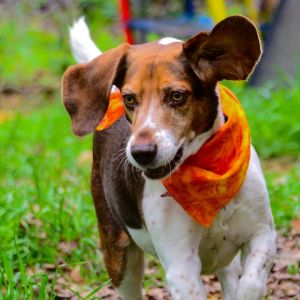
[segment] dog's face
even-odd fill
[[[182,42],[176,42],[166,45],[162,45],[158,43],[152,43],[140,46],[131,47],[127,54],[127,68],[120,88],[128,119],[131,124],[132,133],[127,145],[126,154],[131,163],[143,171],[147,177],[154,179],[161,178],[169,174],[184,159],[189,144],[198,136],[212,127],[217,114],[218,99],[215,93],[215,81],[206,85],[195,74],[189,62],[183,53]]]
[[[200,33],[186,42],[175,42],[165,45],[158,43],[151,43],[135,46],[124,44],[100,56],[88,64],[77,65],[70,68],[65,73],[63,83],[63,96],[65,105],[72,118],[73,129],[76,134],[83,135],[94,130],[106,111],[109,99],[110,91],[113,84],[120,89],[126,111],[126,115],[131,127],[131,135],[127,143],[126,154],[131,163],[143,171],[146,176],[153,179],[160,179],[170,174],[190,153],[191,145],[197,141],[201,146],[201,136],[213,128],[217,118],[219,101],[215,90],[217,81],[224,79],[230,79],[237,80],[246,79],[260,57],[261,51],[258,35],[254,25],[244,17],[237,16],[227,18],[216,26],[210,34]]]

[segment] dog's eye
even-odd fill
[[[176,104],[179,103],[183,102],[185,100],[186,96],[187,95],[183,92],[175,91],[176,92],[172,92],[171,97],[171,101]]]
[[[131,94],[124,94],[123,97],[124,104],[129,107],[133,107],[135,104],[135,96]]]

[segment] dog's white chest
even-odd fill
[[[230,237],[226,234],[227,241],[224,241],[224,237],[223,230],[227,231],[227,223],[223,220],[221,227],[217,221],[213,227],[208,230],[193,221],[190,217],[177,203],[172,197],[161,197],[167,191],[159,181],[146,180],[142,205],[146,228],[138,230],[128,229],[131,236],[137,245],[145,251],[157,257],[157,251],[164,251],[164,255],[172,255],[172,251],[187,252],[187,247],[193,251],[199,252],[200,256],[205,256],[205,261],[203,267],[208,271],[220,265],[218,261],[220,257],[224,262],[228,262],[233,257],[237,250],[235,243],[232,243]],[[201,243],[195,250],[194,240],[201,240],[203,241],[203,248]],[[220,249],[224,250],[224,255],[220,256]],[[222,215],[224,219],[224,215],[227,211],[223,211]]]
[[[176,202],[172,197],[162,197],[167,191],[160,181],[155,181],[146,179],[145,182],[142,204],[143,215],[146,226],[138,230],[132,229],[128,229],[131,236],[137,245],[145,251],[153,255],[157,256],[155,246],[158,243],[164,243],[167,245],[173,239],[172,234],[179,233],[182,223],[191,222],[190,218]]]

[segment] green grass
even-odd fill
[[[300,164],[298,161],[291,169],[284,171],[281,170],[273,171],[266,170],[265,173],[268,184],[269,191],[271,203],[273,214],[275,221],[276,227],[279,229],[288,230],[290,226],[290,222],[295,218],[299,217],[300,209],[300,186],[299,182],[300,174]]]
[[[0,135],[1,145],[0,154],[1,158],[0,169],[0,217],[1,221],[0,234],[1,244],[0,249],[1,273],[0,284],[7,289],[7,299],[18,299],[17,293],[28,295],[28,299],[32,299],[30,285],[32,289],[37,285],[42,294],[46,283],[50,282],[42,268],[44,263],[59,264],[83,264],[83,276],[89,277],[91,282],[95,280],[102,282],[106,281],[107,277],[103,270],[103,266],[99,250],[96,221],[93,207],[89,191],[89,164],[83,160],[91,146],[91,138],[77,139],[70,133],[69,120],[59,103],[46,107],[29,116],[17,116],[11,121],[1,124]],[[72,241],[77,244],[70,253],[65,253],[60,247],[62,242],[68,243]],[[29,266],[36,269],[42,272],[28,278],[24,270]]]
[[[249,120],[251,131],[252,141],[262,158],[278,157],[283,156],[289,156],[300,157],[300,110],[298,109],[300,102],[300,90],[299,85],[293,84],[292,86],[284,88],[273,89],[268,86],[259,88],[251,88],[245,89],[238,85],[231,86],[243,104]]]

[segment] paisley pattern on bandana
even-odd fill
[[[223,111],[228,121],[193,155],[187,158],[180,167],[167,178],[162,181],[166,189],[184,210],[198,223],[206,227],[210,226],[220,210],[230,201],[239,190],[244,182],[248,167],[250,158],[250,131],[245,113],[239,101],[229,89],[219,84],[218,84]],[[124,107],[120,95],[116,94],[112,94],[108,110],[104,118],[96,129],[101,130],[107,128],[124,114]]]

